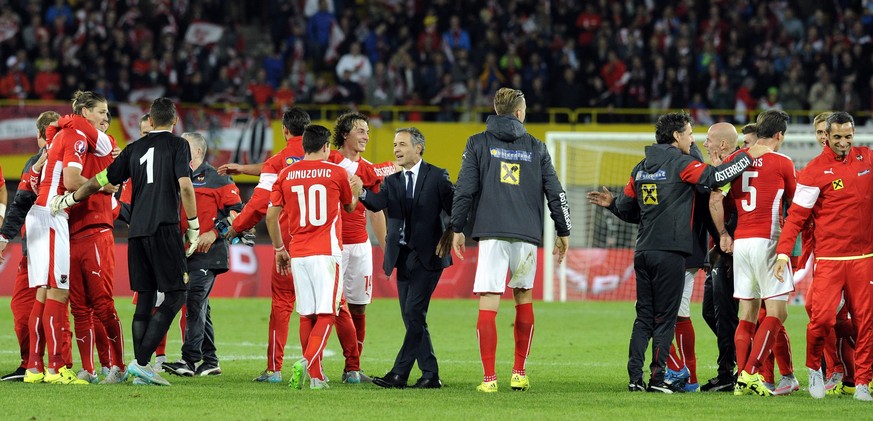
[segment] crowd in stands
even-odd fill
[[[105,95],[112,101],[134,101],[164,94],[188,103],[245,102],[262,109],[279,110],[292,104],[435,105],[444,111],[431,116],[441,121],[468,118],[454,110],[489,106],[498,87],[507,86],[524,90],[532,120],[542,119],[545,108],[685,108],[701,123],[720,118],[708,110],[734,110],[727,118],[738,123],[745,122],[746,112],[765,109],[816,110],[835,109],[864,114],[873,105],[873,62],[870,43],[873,32],[873,2],[866,0],[813,1],[753,0],[696,2],[692,0],[432,0],[377,0],[362,2],[347,0],[271,0],[257,3],[228,0],[43,0],[0,0],[0,97],[67,100],[76,89],[90,89]],[[245,27],[260,37],[244,37]]]

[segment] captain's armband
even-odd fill
[[[100,187],[102,187],[108,184],[109,184],[109,182],[106,169],[105,169],[97,174],[96,174],[95,178],[98,183],[99,183]]]

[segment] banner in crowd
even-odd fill
[[[635,281],[632,249],[572,249],[568,252],[566,272],[568,300],[604,300],[635,301]],[[241,245],[233,245],[229,254],[230,271],[218,276],[211,297],[271,297],[271,280],[274,252],[269,244],[259,244],[252,248]],[[477,248],[467,248],[463,262],[455,257],[453,265],[444,271],[433,296],[437,298],[476,298],[472,292],[477,260]],[[381,269],[383,257],[382,249],[376,245],[373,249],[374,273],[372,281],[374,298],[397,297],[395,274],[388,278]],[[11,294],[21,254],[20,243],[11,243],[5,252],[6,262],[0,266],[0,279],[7,280],[0,283],[0,295],[7,296]],[[115,294],[122,296],[132,295],[129,286],[127,244],[117,243],[115,249],[116,264],[115,281]],[[805,269],[794,274],[797,293],[804,294],[808,286],[810,261]],[[543,249],[539,248],[538,256],[539,266],[535,280],[534,296],[537,300],[542,298],[543,282],[542,273]],[[692,300],[701,301],[703,293],[704,274],[701,270],[696,278]],[[506,299],[513,297],[509,289],[504,295]],[[555,291],[559,289],[555,281]]]
[[[58,104],[5,106],[0,108],[0,155],[25,155],[29,156],[36,152],[38,148],[36,143],[37,131],[35,122],[41,113],[47,111],[55,111],[62,115],[71,113],[69,104]]]
[[[273,132],[270,119],[247,111],[232,111],[179,107],[179,120],[173,132],[179,135],[187,131],[196,131],[204,135],[207,140],[209,162],[216,167],[228,162],[235,162],[240,164],[263,162],[271,155],[273,146]],[[119,117],[126,138],[134,141],[140,137],[139,121],[147,111],[147,107],[130,104],[118,104]]]

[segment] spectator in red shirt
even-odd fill
[[[0,96],[7,98],[13,98],[26,99],[31,91],[31,85],[26,73],[22,72],[20,67],[18,58],[15,56],[10,56],[6,63],[8,71],[0,81]]]
[[[272,102],[272,97],[274,93],[274,89],[272,87],[266,80],[266,71],[260,68],[257,72],[255,81],[249,84],[248,89],[248,94],[250,102],[253,106],[260,108]]]
[[[38,97],[40,99],[47,100],[56,99],[61,86],[61,80],[60,75],[56,70],[56,62],[52,59],[42,61],[39,71],[34,78],[34,92]]]

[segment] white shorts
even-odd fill
[[[690,268],[685,270],[685,280],[683,292],[678,313],[679,317],[691,318],[690,307],[690,302],[694,286],[695,276],[699,268]]]
[[[368,242],[354,244],[343,244],[342,259],[342,271],[343,287],[346,300],[348,304],[361,305],[370,304],[372,292],[372,278],[373,270],[372,245]]]
[[[28,258],[28,276],[30,288],[41,287],[47,287],[69,290],[70,256],[70,246],[68,220],[68,215],[65,211],[53,216],[47,207],[34,205],[27,214],[25,221]]]
[[[507,284],[506,279],[507,269],[512,273],[508,284],[509,288],[524,289],[533,289],[537,263],[537,246],[525,241],[514,239],[484,239],[479,242],[478,251],[478,260],[474,284],[474,293],[492,293],[501,294],[505,291]]]
[[[341,256],[318,255],[314,256],[291,258],[291,267],[296,296],[296,306],[298,314],[305,316],[320,314],[338,314],[339,306],[342,294],[342,282],[340,264]]]
[[[740,299],[761,299],[788,300],[788,294],[794,291],[793,274],[790,268],[783,273],[784,282],[779,282],[774,275],[773,269],[776,259],[776,249],[777,241],[760,238],[748,238],[734,240],[733,266],[734,274],[734,297]]]

